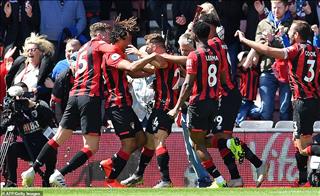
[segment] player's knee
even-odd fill
[[[138,147],[136,140],[124,140],[120,143],[122,143],[122,147],[123,151],[124,151],[131,154],[131,153],[135,151]]]

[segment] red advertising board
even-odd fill
[[[295,151],[291,139],[292,133],[251,132],[247,133],[234,133],[243,141],[260,157],[270,163],[270,167],[268,177],[262,186],[266,187],[279,186],[290,186],[298,176],[294,154]],[[119,150],[120,145],[119,140],[115,134],[111,133],[102,134],[99,151],[83,166],[72,173],[66,175],[66,181],[68,186],[95,186],[93,187],[103,186],[104,176],[103,172],[100,170],[99,165],[100,160],[110,158],[113,154]],[[186,185],[186,177],[190,179],[195,175],[187,171],[188,166],[188,162],[185,150],[182,133],[180,132],[173,132],[167,140],[167,147],[170,157],[170,175],[175,187],[182,187]],[[59,148],[57,169],[61,169],[76,152],[82,148],[83,143],[81,135],[73,135],[72,138]],[[156,184],[160,178],[160,174],[157,168],[155,156],[147,168],[144,177],[144,185],[141,187],[151,187]],[[250,164],[246,159],[243,164],[237,166],[246,186],[255,186],[255,170],[254,166]],[[210,152],[216,165],[225,178],[229,180],[229,175],[217,149],[209,149]],[[127,166],[118,179],[123,179],[133,172],[137,165],[137,161],[139,158],[139,153],[134,153]],[[29,163],[19,160],[18,176],[25,170],[29,167]],[[40,176],[36,177],[36,186],[40,186]],[[21,184],[21,179],[18,178],[18,184]],[[3,182],[3,177],[0,178]]]

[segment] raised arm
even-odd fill
[[[143,58],[133,62],[132,63],[127,60],[124,59],[119,62],[118,67],[120,69],[127,70],[133,72],[140,70],[147,64],[154,60],[156,55],[157,54],[153,53]]]
[[[161,56],[166,60],[169,62],[170,62],[181,65],[185,65],[187,60],[187,56],[179,56],[167,54],[162,54]]]
[[[235,34],[235,36],[238,36],[240,41],[241,42],[247,45],[255,50],[259,53],[278,59],[285,59],[287,58],[287,54],[283,48],[282,49],[270,47],[266,45],[249,40],[245,38],[244,33],[238,30]]]

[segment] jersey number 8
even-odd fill
[[[217,81],[216,72],[217,74],[217,68],[215,64],[210,64],[210,66],[208,68],[208,83],[210,87],[212,87],[216,85]]]

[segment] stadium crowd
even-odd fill
[[[31,104],[23,110],[46,110],[50,107],[59,126],[53,137],[43,138],[42,144],[33,148],[32,156],[20,151],[20,158],[33,161],[32,167],[21,174],[22,186],[33,187],[34,175],[41,172],[42,165],[50,165],[43,176],[43,186],[66,187],[64,176],[80,167],[98,150],[102,127],[112,126],[121,143],[120,149],[110,158],[102,160],[100,164],[106,175],[106,187],[126,187],[141,184],[145,170],[155,153],[161,179],[154,188],[172,187],[169,171],[170,158],[166,143],[175,122],[183,128],[188,157],[197,174],[199,187],[243,187],[244,183],[239,173],[236,162],[242,163],[246,158],[255,166],[257,175],[256,186],[260,187],[268,173],[268,161],[260,159],[244,142],[232,135],[233,128],[245,120],[293,120],[295,126],[293,141],[297,150],[295,154],[299,176],[294,186],[310,186],[307,181],[307,164],[309,155],[320,156],[320,145],[312,143],[313,123],[320,118],[320,69],[319,38],[320,0],[273,0],[269,1],[253,0],[186,1],[134,0],[109,1],[97,0],[52,0],[0,0],[0,104],[8,95],[7,90],[13,87],[22,86],[34,96],[28,97]],[[63,168],[52,171],[52,165],[56,163],[58,147],[68,140],[76,129],[82,130],[84,145]],[[7,187],[17,187],[17,157],[8,152],[4,172]],[[132,176],[120,182],[116,180],[135,150],[142,150],[138,167]],[[227,182],[217,169],[207,148],[217,148],[232,179]],[[31,131],[24,130],[24,134],[34,134],[48,130],[38,125]],[[274,116],[276,97],[279,97],[279,118]],[[149,20],[155,20],[160,28],[150,29]],[[24,129],[26,124],[37,122],[37,117],[18,125]],[[138,49],[138,37],[144,37],[145,44]],[[9,148],[9,152],[16,152],[18,144],[14,143]],[[171,14],[167,9],[167,4],[172,5]],[[6,127],[1,127],[1,133],[6,132]],[[259,95],[261,103],[255,101]],[[0,111],[7,109],[3,104]],[[173,26],[169,23],[171,17]]]

